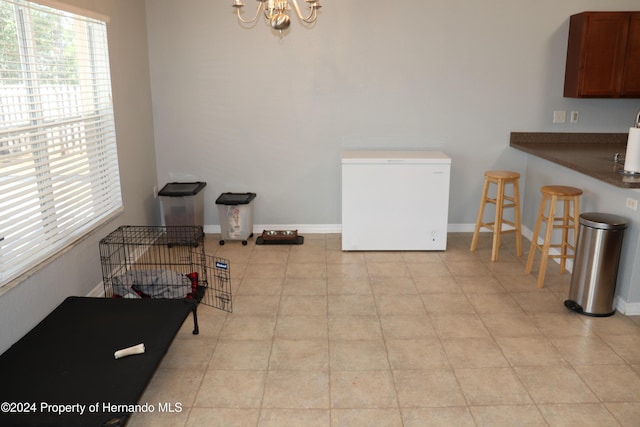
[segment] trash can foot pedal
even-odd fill
[[[588,316],[595,317],[608,317],[614,315],[616,311],[614,310],[610,312],[606,313],[589,313],[584,311],[583,307],[574,301],[570,300],[566,300],[564,303],[565,307],[577,313]]]
[[[574,301],[570,300],[565,300],[564,303],[565,307],[575,312],[583,314],[583,309],[579,304]]]

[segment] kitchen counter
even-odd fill
[[[511,132],[510,146],[517,149],[587,175],[591,177],[622,188],[640,188],[640,175],[632,176],[620,174],[624,164],[623,160],[617,163],[613,160],[616,152],[623,158],[626,150],[627,138],[627,133],[561,133]]]

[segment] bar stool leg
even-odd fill
[[[562,229],[562,242],[561,246],[560,267],[560,274],[564,273],[566,270],[566,260],[568,252],[569,244],[568,236],[569,232],[571,213],[571,199],[565,199],[563,206]]]
[[[517,256],[522,256],[522,242],[521,229],[520,206],[520,200],[518,179],[513,182],[514,203],[515,205],[514,210],[515,214],[516,234],[516,246]]]
[[[504,190],[505,184],[503,180],[500,180],[497,185],[496,208],[494,223],[493,228],[493,240],[491,261],[497,261],[498,256],[498,252],[500,244],[502,227],[503,208],[504,202]]]
[[[481,201],[476,222],[474,232],[470,249],[472,252],[476,250],[481,226],[484,213],[485,206],[490,184],[489,180],[485,179],[483,189]]]
[[[552,194],[551,198],[547,220],[547,223],[545,233],[545,240],[542,249],[542,253],[537,283],[537,288],[542,288],[544,283],[544,278],[545,278],[551,242],[557,200],[557,196],[553,195]]]
[[[546,209],[547,196],[543,193],[533,233],[526,266],[525,269],[525,274],[529,274],[531,271],[535,255],[535,251],[536,249],[542,222],[544,217],[544,213]]]

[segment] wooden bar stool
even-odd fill
[[[500,244],[501,234],[512,232],[516,233],[516,248],[518,256],[522,255],[519,183],[520,174],[516,172],[501,170],[491,170],[484,173],[485,178],[482,196],[474,231],[470,251],[476,250],[480,230],[484,227],[493,231],[493,240],[491,261],[497,261],[498,257],[498,251]],[[492,222],[483,222],[484,212],[486,203],[492,203],[496,205],[495,217]],[[514,208],[514,221],[505,220],[503,216],[505,208]],[[496,184],[496,198],[489,197],[490,184]],[[512,196],[505,195],[505,188],[506,184],[512,184]],[[512,228],[503,228],[503,223],[511,227]]]
[[[526,267],[525,274],[530,274],[532,267],[536,249],[540,250],[542,254],[537,283],[538,289],[543,287],[548,258],[560,258],[560,273],[564,273],[566,269],[566,260],[575,257],[575,247],[579,225],[578,218],[580,210],[580,196],[584,193],[580,189],[568,186],[551,185],[541,187],[542,197],[532,239]],[[552,244],[552,230],[558,228],[562,230],[562,241],[558,244]],[[538,243],[542,222],[547,222],[543,244]],[[562,216],[556,216],[557,205],[560,201],[564,202]],[[559,248],[561,252],[557,255],[549,255],[550,248]],[[569,243],[569,229],[573,229],[573,243]],[[545,217],[548,201],[549,203],[548,213]],[[568,254],[568,250],[572,250],[573,254]]]

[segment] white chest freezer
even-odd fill
[[[439,151],[356,151],[342,152],[342,251],[365,250],[382,251],[405,250],[446,250],[451,159]]]

